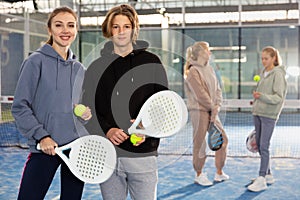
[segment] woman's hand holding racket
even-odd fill
[[[220,108],[218,105],[215,105],[213,109],[212,110],[210,118],[210,121],[214,123],[219,112]]]
[[[40,147],[40,150],[44,152],[46,154],[50,155],[54,155],[56,154],[55,149],[55,148],[59,146],[58,145],[51,137],[47,137],[43,138],[39,143]]]

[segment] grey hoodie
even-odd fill
[[[274,119],[278,119],[282,109],[284,101],[286,97],[287,91],[287,82],[285,78],[286,72],[284,67],[282,66],[277,66],[273,68],[273,69],[265,78],[263,75],[264,71],[262,72],[260,81],[258,82],[257,86],[256,91],[261,93],[261,95],[259,99],[255,99],[253,103],[253,109],[252,111],[253,115],[261,116],[270,118]]]
[[[12,113],[15,119],[18,130],[28,139],[28,144],[30,147],[31,152],[38,152],[35,147],[38,141],[49,135],[59,145],[63,145],[72,141],[79,137],[77,126],[79,121],[73,114],[73,108],[75,103],[79,103],[84,73],[83,65],[76,60],[76,56],[69,49],[69,57],[65,61],[50,45],[46,44],[28,57],[22,64],[12,106]]]

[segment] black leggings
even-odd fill
[[[60,199],[63,200],[80,200],[81,198],[84,185],[84,182],[75,177],[64,163],[59,156],[52,156],[42,153],[30,153],[26,162],[21,182],[18,196],[18,200],[43,200],[49,188],[57,170],[57,169],[61,164],[61,192]]]

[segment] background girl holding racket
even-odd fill
[[[77,33],[77,16],[75,12],[67,7],[58,7],[49,16],[47,24],[50,37],[46,43],[40,48],[29,56],[22,64],[12,107],[12,113],[15,119],[18,130],[27,138],[31,153],[29,155],[24,169],[19,192],[18,199],[44,199],[50,185],[58,167],[61,165],[61,192],[60,199],[81,199],[84,183],[73,175],[67,166],[55,152],[54,148],[71,142],[81,136],[76,130],[74,119],[78,120],[73,113],[73,109],[74,105],[80,102],[74,102],[74,99],[79,99],[80,92],[75,92],[74,81],[78,77],[84,78],[84,69],[81,63],[76,61],[76,57],[69,48],[76,37]],[[88,107],[81,117],[83,121],[92,117]],[[42,151],[35,149],[38,142]],[[78,86],[78,91],[82,88]]]
[[[137,40],[139,29],[138,17],[136,11],[129,5],[124,4],[111,8],[108,12],[102,26],[103,36],[110,40],[104,46],[101,52],[101,57],[96,60],[89,66],[86,74],[84,86],[85,90],[83,97],[83,102],[91,102],[87,105],[95,105],[96,115],[101,128],[97,129],[98,125],[94,124],[94,118],[92,121],[93,126],[87,125],[87,129],[98,134],[102,130],[105,135],[116,147],[118,157],[116,170],[110,178],[105,182],[100,184],[101,192],[104,200],[127,199],[128,191],[133,199],[137,199],[152,200],[156,199],[157,181],[157,150],[159,143],[159,139],[151,137],[144,138],[135,144],[131,142],[127,131],[138,114],[143,104],[149,97],[158,92],[167,89],[167,78],[165,70],[159,58],[146,50],[149,45],[146,41]]]
[[[187,106],[189,110],[193,128],[193,165],[196,172],[195,183],[205,186],[208,186],[213,184],[207,177],[203,170],[206,158],[206,142],[205,138],[211,121],[222,131],[223,141],[222,147],[215,152],[215,164],[217,169],[215,175],[214,180],[219,182],[229,179],[229,176],[222,171],[225,164],[228,139],[220,121],[218,114],[222,100],[222,93],[217,78],[213,69],[209,64],[209,61],[211,53],[209,49],[209,44],[203,41],[201,42],[197,42],[192,46],[187,49],[188,50],[187,55],[191,56],[186,58],[189,65],[184,69],[188,71],[185,83],[185,87],[187,98]]]
[[[282,65],[282,61],[278,50],[270,46],[266,46],[262,51],[261,57],[264,68],[260,76],[260,80],[257,85],[256,91],[253,92],[253,108],[252,112],[254,121],[256,136],[256,143],[258,147],[258,151],[260,155],[260,162],[259,177],[255,179],[253,183],[247,187],[251,191],[258,192],[267,189],[267,183],[271,184],[274,183],[274,179],[271,173],[270,166],[270,156],[269,151],[270,141],[277,121],[282,110],[283,104],[286,96],[287,90],[287,83],[285,77],[286,73],[285,69]]]

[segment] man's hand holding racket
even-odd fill
[[[145,102],[140,110],[136,119],[132,121],[133,123],[128,130],[128,135],[139,134],[157,138],[169,137],[180,131],[187,122],[188,117],[188,113],[187,108],[182,98],[176,93],[172,91],[168,90],[164,90],[154,94],[149,98]],[[139,142],[142,143],[142,140]]]
[[[182,98],[176,93],[172,91],[168,90],[164,90],[156,93],[151,96],[143,105],[139,112],[137,118],[131,120],[132,124],[128,131],[127,135],[122,129],[116,128],[112,128],[108,131],[106,135],[109,140],[115,145],[119,145],[129,138],[128,134],[131,138],[133,134],[136,138],[135,141],[131,140],[134,146],[138,146],[144,142],[147,136],[159,138],[172,136],[173,135],[182,129],[182,128],[187,122],[188,117],[188,113],[187,108]]]
[[[130,136],[130,139],[134,146],[138,146],[144,142],[145,142],[146,138],[146,136],[142,134],[136,133],[138,134],[134,134]],[[143,126],[141,122],[140,122],[138,126],[139,126],[140,129],[143,129]],[[134,123],[135,119],[133,119],[129,121],[132,123]],[[134,139],[135,138],[137,139]]]
[[[107,132],[106,137],[115,145],[119,145],[129,138],[129,137],[122,129],[116,128],[112,128]]]

